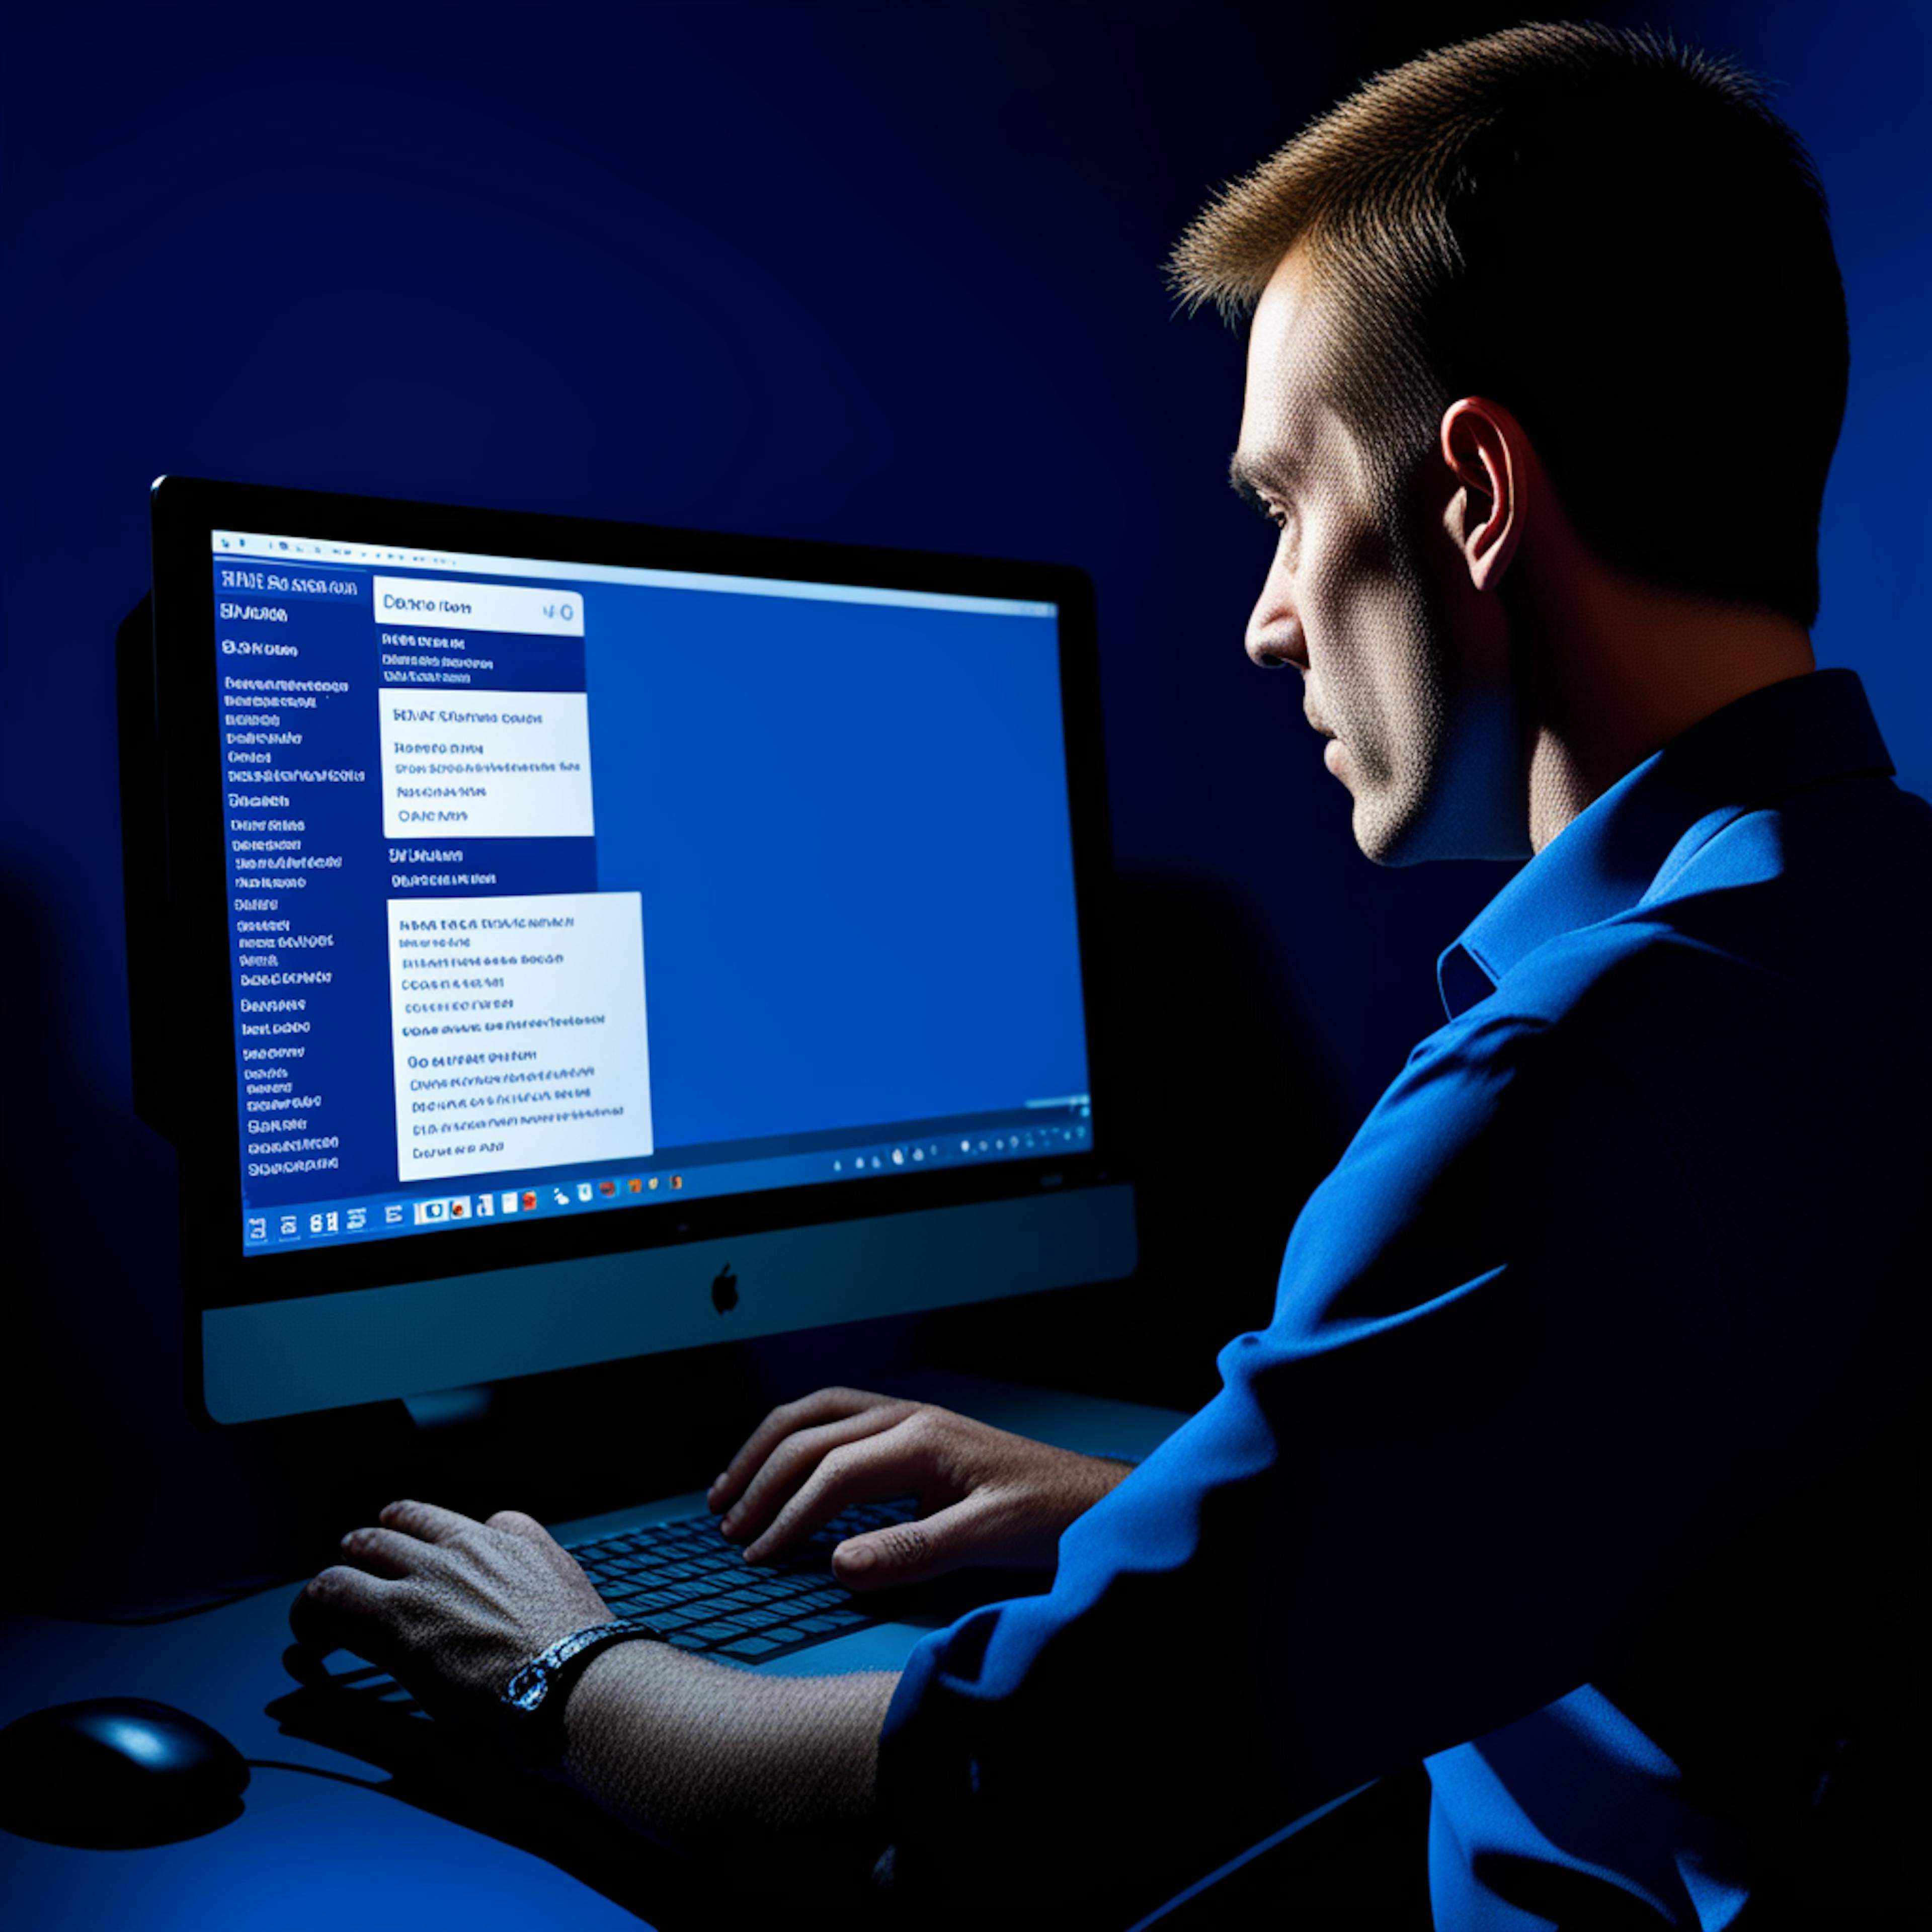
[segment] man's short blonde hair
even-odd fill
[[[1334,399],[1376,454],[1405,465],[1431,447],[1443,408],[1460,394],[1484,394],[1512,410],[1531,435],[1581,532],[1606,562],[1678,589],[1784,610],[1808,625],[1816,610],[1816,540],[1824,482],[1843,410],[1848,359],[1843,296],[1817,176],[1796,136],[1769,110],[1761,86],[1732,64],[1646,34],[1574,23],[1522,26],[1432,52],[1373,79],[1214,199],[1180,238],[1168,270],[1183,302],[1246,316],[1288,249],[1300,244],[1342,325]],[[1673,457],[1698,481],[1697,514],[1665,518],[1631,512]]]

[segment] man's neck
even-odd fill
[[[1708,602],[1628,580],[1593,566],[1566,574],[1559,595],[1530,596],[1521,614],[1533,643],[1522,659],[1528,824],[1532,851],[1540,851],[1574,818],[1634,766],[1690,727],[1751,692],[1811,671],[1816,665],[1808,632],[1792,619],[1750,607]]]

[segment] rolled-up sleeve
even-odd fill
[[[1752,1461],[1721,1370],[1730,1346],[1722,1256],[1691,1175],[1636,1086],[1555,1026],[1478,1010],[1423,1043],[1300,1217],[1288,1244],[1273,1322],[1222,1352],[1222,1391],[1065,1535],[1050,1593],[979,1610],[920,1646],[893,1700],[880,1744],[880,1795],[895,1846],[894,1884],[922,1923],[1019,1909],[1068,1923],[1124,1926],[1282,1824],[1373,1776],[1524,1714],[1582,1683],[1634,1604],[1738,1504]]]

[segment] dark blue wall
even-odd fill
[[[1203,1270],[1235,1276],[1246,1319],[1306,1177],[1435,1019],[1432,957],[1497,882],[1479,867],[1382,873],[1362,860],[1299,715],[1299,682],[1261,679],[1240,649],[1268,538],[1221,481],[1238,412],[1240,344],[1212,322],[1177,320],[1158,279],[1162,255],[1201,198],[1372,67],[1515,16],[1504,8],[1388,5],[905,7],[472,4],[162,8],[16,4],[6,63],[6,1109],[13,1368],[52,1400],[23,1444],[45,1519],[70,1520],[90,1490],[148,1528],[129,1565],[188,1580],[247,1566],[183,1543],[184,1520],[257,1521],[284,1496],[286,1472],[253,1446],[189,1430],[178,1399],[172,1157],[130,1111],[110,663],[112,628],[145,586],[146,484],[164,471],[518,508],[1078,562],[1098,581],[1114,814],[1136,992],[1165,1014],[1139,1072],[1156,1115],[1231,1095],[1241,1146],[1216,1167],[1202,1122],[1155,1138],[1154,1227],[1163,1266],[1180,1268],[1189,1214],[1218,1214],[1217,1173],[1244,1234]],[[1672,27],[1773,76],[1831,190],[1854,329],[1852,406],[1827,506],[1820,656],[1864,673],[1908,782],[1932,790],[1926,585],[1928,14],[1922,5],[1666,4],[1598,14]]]

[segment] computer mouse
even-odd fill
[[[34,1712],[0,1729],[0,1825],[25,1836],[68,1845],[124,1847],[162,1844],[202,1834],[238,1816],[250,1769],[234,1744],[206,1723],[172,1706],[144,1698],[124,1696],[71,1702]]]

